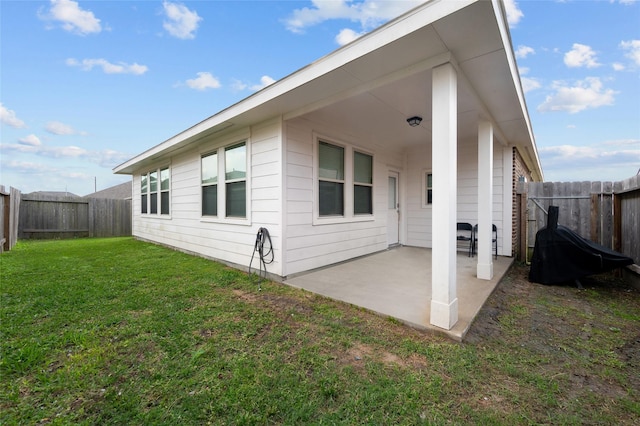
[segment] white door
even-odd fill
[[[399,205],[398,188],[399,174],[396,172],[390,171],[388,177],[388,208],[387,223],[388,245],[391,246],[399,243]]]

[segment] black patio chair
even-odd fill
[[[456,237],[457,243],[463,242],[464,243],[469,242],[469,257],[471,257],[473,253],[474,233],[472,225],[469,223],[457,222],[457,232]]]
[[[494,250],[494,255],[497,260],[497,243],[498,237],[497,228],[495,224],[493,224],[492,227],[492,231],[493,235],[492,238],[492,242]],[[476,247],[478,239],[477,240],[478,225],[476,224],[473,228],[474,241],[473,242],[473,253],[471,254],[475,255],[476,251]]]

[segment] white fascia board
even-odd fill
[[[532,148],[527,148],[527,152],[531,155],[531,160],[535,169],[533,172],[543,179],[543,174],[532,127],[525,98],[512,44],[509,29],[505,8],[503,0],[492,0],[493,4],[493,9],[496,15],[496,19],[505,50],[506,57],[508,62],[515,88],[516,93],[521,107],[529,136],[529,141]]]

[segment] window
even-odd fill
[[[234,219],[247,219],[247,146],[246,141],[218,149],[201,157],[201,176],[202,216]]]
[[[354,151],[354,214],[373,214],[372,205],[373,175],[372,171],[373,163],[373,156]]]
[[[165,168],[160,171],[160,213],[166,215],[170,214],[169,213],[169,169]]]
[[[150,192],[150,214],[157,214],[158,210],[158,204],[157,206],[158,198],[158,171],[154,171],[149,173],[150,189],[149,194]]]
[[[324,142],[319,142],[319,215],[323,216],[344,215],[344,148]]]
[[[227,217],[246,217],[246,147],[245,142],[241,144],[226,148],[225,151],[225,171],[226,197],[225,201]]]
[[[433,197],[432,189],[433,185],[432,178],[432,173],[426,170],[424,174],[423,185],[423,207],[427,207],[432,205],[432,195]]]
[[[148,213],[148,178],[147,174],[145,174],[141,176],[141,213],[144,214]]]
[[[201,162],[201,173],[202,195],[202,216],[217,216],[218,176],[218,156],[216,152],[202,157]]]
[[[166,168],[151,171],[146,174],[141,175],[141,214],[158,214],[159,210],[161,215],[169,215],[170,211],[170,170],[167,166]]]

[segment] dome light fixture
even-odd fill
[[[408,124],[412,127],[416,127],[416,126],[420,125],[421,121],[422,121],[422,117],[416,116],[412,116],[414,117],[411,117],[406,120]]]

